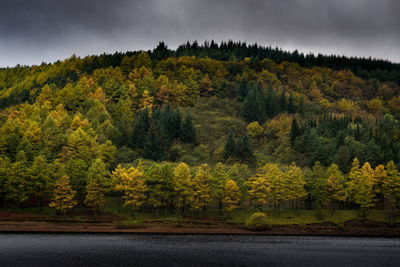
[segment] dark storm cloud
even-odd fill
[[[232,0],[107,0],[0,0],[0,66],[23,64],[37,64],[43,61],[52,61],[67,57],[74,53],[81,55],[140,49],[152,49],[159,40],[165,40],[170,47],[174,47],[187,40],[221,40],[232,39],[283,47],[291,50],[296,48],[304,52],[317,52],[376,57],[400,61],[400,55],[398,47],[400,40],[399,28],[400,18],[397,14],[400,9],[400,1],[394,0]]]

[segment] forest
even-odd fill
[[[0,198],[2,209],[53,208],[60,214],[69,214],[74,209],[87,208],[98,214],[109,201],[116,201],[115,210],[125,207],[134,217],[146,210],[154,210],[155,214],[197,215],[202,216],[215,209],[221,214],[243,209],[280,211],[290,209],[329,210],[359,210],[364,217],[369,210],[396,210],[400,204],[400,175],[398,167],[400,159],[400,65],[383,60],[307,54],[233,41],[218,43],[206,41],[202,44],[188,42],[171,51],[163,41],[153,50],[87,56],[82,58],[74,55],[62,61],[31,66],[17,66],[0,69]]]

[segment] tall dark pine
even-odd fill
[[[224,154],[223,155],[225,160],[231,157],[236,157],[236,145],[234,140],[233,135],[234,134],[230,133],[225,144],[224,150]]]
[[[257,89],[252,89],[247,96],[244,101],[242,110],[242,114],[244,118],[245,118],[247,122],[252,122],[257,121],[261,124],[264,122],[265,118],[265,105],[263,97]]]
[[[246,97],[248,93],[248,89],[247,82],[246,78],[243,78],[240,83],[240,85],[238,95],[238,101],[243,102]]]
[[[292,114],[296,113],[296,108],[293,101],[293,96],[291,92],[289,97],[288,104],[288,109],[287,107],[288,113]]]
[[[183,122],[182,123],[181,129],[180,136],[181,141],[186,143],[197,144],[197,139],[195,129],[192,118],[190,113],[187,113],[187,114]]]
[[[280,110],[278,111],[283,112],[287,110],[287,102],[286,98],[285,91],[283,90],[280,97],[279,102],[279,108]]]
[[[295,140],[300,134],[300,130],[298,126],[297,121],[298,120],[294,119],[292,121],[291,131],[290,132],[290,136],[291,144],[293,145]]]
[[[298,107],[298,113],[302,116],[304,116],[305,112],[304,107],[304,98],[305,97],[301,96],[300,101]]]
[[[147,132],[150,126],[150,121],[149,114],[147,108],[145,109],[140,111],[136,114],[135,119],[133,125],[130,141],[132,147],[135,148],[143,148],[146,138]]]
[[[248,135],[246,134],[238,141],[237,146],[237,155],[241,160],[245,161],[249,161],[253,159],[254,157],[252,148],[250,144]]]
[[[148,132],[146,136],[146,140],[144,144],[144,155],[145,157],[153,160],[158,161],[165,159],[166,141],[165,143],[166,139],[163,137],[162,132],[160,127],[157,123],[153,122],[152,122],[149,128]]]

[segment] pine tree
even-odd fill
[[[290,134],[290,140],[293,147],[294,143],[294,142],[297,137],[300,136],[300,130],[298,126],[297,120],[293,118],[292,123]]]
[[[242,114],[246,121],[250,123],[254,121],[258,121],[261,125],[264,122],[265,118],[265,108],[263,96],[256,89],[252,89],[245,98],[242,109]]]
[[[290,167],[289,171],[286,174],[286,186],[288,189],[286,198],[291,201],[294,201],[296,204],[296,209],[298,203],[296,203],[307,195],[307,194],[304,187],[306,183],[303,172],[301,170],[297,165],[293,162]]]
[[[222,199],[223,201],[224,195],[225,185],[228,178],[225,169],[224,165],[221,163],[217,163],[212,173],[211,178],[211,182],[212,194],[214,198],[218,201],[220,212],[220,214],[222,214],[223,206]]]
[[[224,150],[224,154],[223,155],[225,160],[229,159],[227,158],[232,158],[236,157],[237,153],[236,146],[233,136],[233,135],[232,131],[228,136],[227,140],[225,144]]]
[[[57,211],[59,211],[65,215],[66,215],[67,211],[71,210],[72,208],[78,204],[78,203],[75,199],[76,191],[72,189],[71,185],[70,184],[70,180],[68,176],[65,175],[58,179],[55,185],[55,189],[53,193],[53,198],[49,205],[50,207],[54,207]]]
[[[225,196],[223,200],[223,204],[225,208],[227,211],[231,211],[237,208],[241,198],[241,193],[239,188],[235,181],[228,179],[225,185]]]
[[[373,186],[374,184],[374,172],[367,161],[360,170],[359,166],[359,162],[356,157],[353,161],[352,168],[349,175],[349,180],[347,184],[347,198],[356,204],[360,205],[363,211],[363,214],[365,217],[367,209],[375,205],[375,194]]]
[[[146,139],[147,133],[147,132],[150,126],[150,120],[148,108],[140,111],[136,114],[132,129],[130,140],[130,142],[129,142],[133,148],[143,148]]]
[[[307,190],[309,193],[312,202],[314,202],[317,207],[317,208],[321,208],[325,207],[328,202],[328,198],[329,194],[328,191],[328,187],[326,173],[323,167],[318,160],[314,165],[312,169],[312,171],[309,175],[307,181]]]
[[[124,191],[123,200],[124,198],[124,206],[131,206],[135,219],[137,216],[137,211],[145,202],[146,198],[146,194],[147,188],[144,179],[142,170],[139,167],[135,168],[131,167],[130,169],[122,173],[122,179],[124,187],[123,189]]]
[[[262,206],[267,204],[269,194],[271,190],[268,185],[265,171],[262,168],[262,170],[258,172],[255,176],[248,179],[249,180],[245,182],[245,185],[248,189],[248,194],[253,204],[260,210],[264,207]]]
[[[102,191],[102,189],[97,179],[92,179],[89,183],[86,188],[86,197],[84,203],[86,205],[90,207],[94,210],[95,214],[95,218],[97,216],[97,212],[100,208],[104,206],[104,195]]]
[[[287,105],[286,92],[283,90],[280,97],[279,102],[279,111],[282,112],[286,111],[287,109]]]
[[[262,168],[265,173],[266,184],[269,189],[268,199],[274,206],[274,210],[280,210],[280,206],[283,201],[288,199],[288,189],[286,185],[286,181],[285,176],[277,164],[268,163]]]
[[[146,158],[158,161],[165,159],[166,144],[166,140],[162,135],[162,131],[158,124],[154,122],[152,122],[149,129],[147,134],[146,139],[144,146],[144,155]]]
[[[87,181],[89,183],[94,180],[96,180],[99,185],[104,188],[109,186],[110,185],[109,172],[106,165],[105,164],[100,158],[96,158],[98,159],[94,160],[88,171]]]
[[[296,108],[293,101],[293,96],[291,92],[289,97],[287,109],[289,114],[292,114],[296,113]]]
[[[49,196],[51,184],[50,171],[49,167],[44,156],[40,155],[35,157],[34,161],[31,167],[28,171],[29,176],[31,177],[31,181],[29,185],[30,189],[30,194],[38,198],[38,204],[40,211],[42,208],[42,203],[43,199]]]
[[[345,183],[345,178],[341,171],[339,169],[337,164],[331,164],[329,168],[327,170],[327,182],[329,194],[329,197],[332,203],[332,207],[334,210],[335,206],[335,201],[344,202],[346,199],[346,191],[344,187]]]
[[[185,207],[192,202],[193,198],[193,182],[191,178],[190,169],[188,165],[184,163],[181,163],[175,168],[174,173],[174,180],[175,188],[174,186],[175,196],[176,206],[182,209],[184,215],[185,209]]]
[[[239,141],[237,144],[237,148],[236,153],[238,157],[239,158],[244,161],[250,161],[254,159],[253,151],[249,141],[249,138],[247,134],[245,134]]]
[[[382,189],[385,198],[385,202],[389,203],[392,209],[393,209],[399,205],[400,201],[400,174],[393,161],[390,161],[386,166],[386,170],[387,178],[383,183]]]
[[[305,112],[304,105],[304,98],[305,97],[301,96],[300,101],[298,106],[298,110],[297,108],[299,114],[302,116],[304,116]]]
[[[206,208],[210,202],[211,200],[211,193],[210,182],[211,178],[210,167],[206,164],[202,164],[199,168],[196,174],[196,175],[193,179],[194,192],[193,201],[191,204],[191,208],[194,210],[199,211],[204,211],[205,213]]]
[[[180,137],[181,141],[185,143],[188,143],[196,145],[197,143],[197,138],[195,129],[192,118],[190,113],[187,113],[185,118],[183,122],[182,123]]]
[[[9,170],[7,179],[6,184],[6,198],[16,203],[18,212],[20,205],[26,201],[29,197],[28,192],[29,194],[29,187],[27,179],[27,160],[25,154],[25,152],[21,150],[18,153],[16,157],[16,161],[11,165],[11,169]]]
[[[248,93],[247,82],[246,78],[242,78],[240,83],[238,95],[238,100],[239,102],[243,102],[246,97]]]

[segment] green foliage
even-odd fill
[[[271,229],[271,227],[267,219],[268,218],[266,214],[261,212],[255,212],[248,218],[245,225],[247,229],[255,231],[262,231]]]

